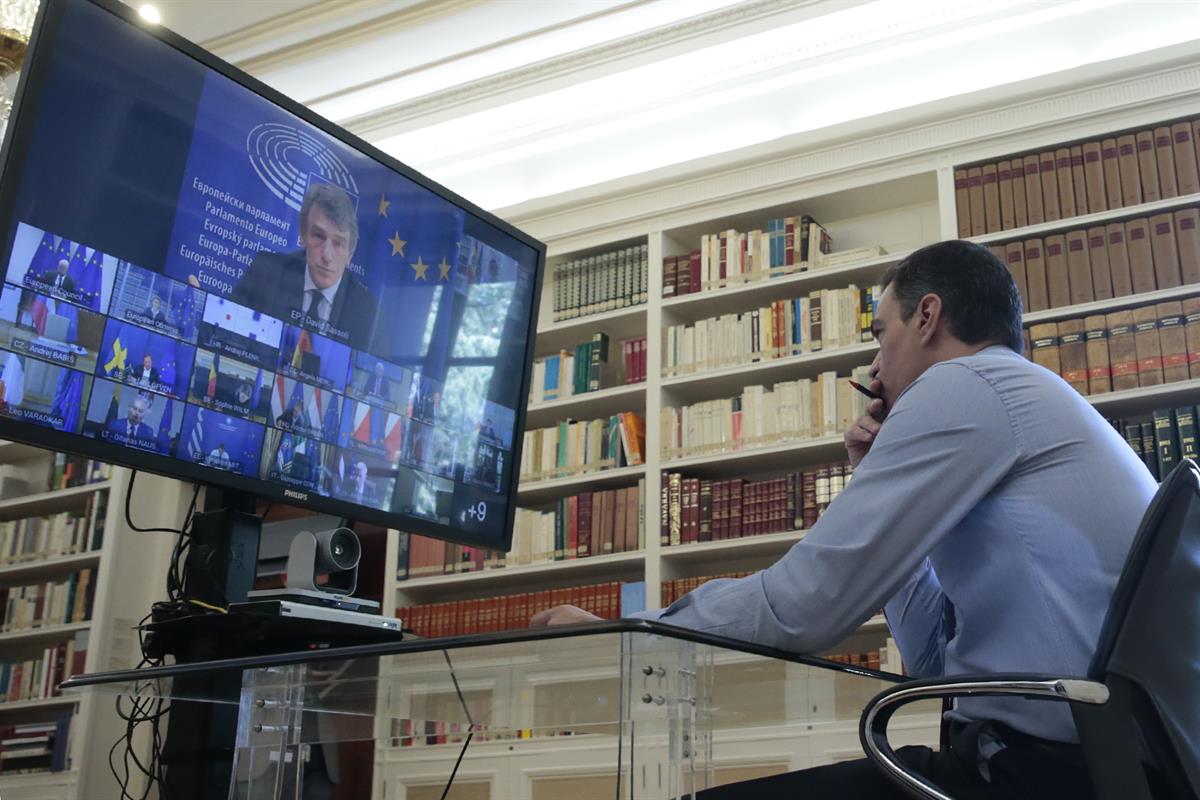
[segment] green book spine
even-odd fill
[[[1174,416],[1171,409],[1160,409],[1153,413],[1154,423],[1155,445],[1159,478],[1163,481],[1179,461],[1179,452],[1178,435],[1175,425]]]
[[[1142,457],[1144,462],[1156,479],[1162,479],[1158,472],[1158,465],[1154,433],[1154,424],[1152,420],[1151,422],[1144,422],[1139,425],[1141,434],[1142,444]]]
[[[590,353],[587,391],[596,391],[601,388],[602,372],[602,367],[608,360],[609,340],[607,334],[597,331],[589,345]]]
[[[1181,458],[1189,458],[1194,460],[1200,460],[1197,445],[1197,432],[1195,422],[1195,406],[1185,406],[1174,409],[1179,446],[1179,454]]]

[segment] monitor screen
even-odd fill
[[[483,546],[508,546],[544,246],[166,30],[143,26],[124,5],[92,1],[46,3],[36,27],[0,164],[0,435],[193,480],[223,485],[345,516]]]

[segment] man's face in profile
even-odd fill
[[[303,237],[309,274],[314,284],[321,289],[326,289],[335,285],[343,275],[351,256],[351,245],[349,232],[337,227],[319,205],[315,204],[309,210],[306,230]]]

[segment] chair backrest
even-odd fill
[[[1113,596],[1088,675],[1125,694],[1151,761],[1164,770],[1177,795],[1194,797],[1200,795],[1200,470],[1192,460],[1184,460],[1162,483],[1143,518]]]

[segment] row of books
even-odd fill
[[[69,746],[72,715],[66,714],[53,721],[0,726],[0,774],[9,775],[25,773],[60,772],[69,768]]]
[[[478,571],[498,562],[503,563],[503,554],[498,554],[493,550],[444,541],[402,531],[399,535],[397,575],[400,580]]]
[[[558,500],[550,510],[542,511],[518,508],[514,529],[513,545],[506,557],[507,566],[527,565],[616,553],[640,551],[645,548],[645,522],[644,515],[645,487],[643,479],[635,486],[581,493]]]
[[[878,650],[874,650],[863,653],[849,653],[825,654],[821,658],[849,666],[869,669],[897,674],[904,674],[904,669],[898,647],[894,639],[887,637],[887,643]]]
[[[664,281],[663,297],[672,297],[721,288],[819,268],[826,265],[827,260],[841,262],[843,255],[831,260],[832,239],[827,230],[810,215],[768,219],[766,232],[758,229],[747,232],[730,229],[718,233],[702,235],[699,248],[686,254],[666,256],[663,262]],[[852,256],[858,260],[869,256],[856,250]]]
[[[111,464],[75,455],[57,452],[51,466],[46,489],[53,491],[108,480],[111,476]]]
[[[41,657],[22,661],[7,661],[0,664],[0,703],[50,698],[60,695],[59,685],[70,676],[84,673],[87,652],[89,631],[80,631],[70,640],[45,648]]]
[[[1197,442],[1197,406],[1189,404],[1181,407],[1157,409],[1151,415],[1130,420],[1110,420],[1158,480],[1163,480],[1182,459],[1187,458],[1200,461],[1200,449]]]
[[[668,458],[683,457],[710,452],[725,452],[792,441],[813,439],[842,433],[856,419],[865,413],[867,398],[855,391],[846,378],[827,370],[816,377],[776,383],[770,388],[759,385],[747,385],[738,396],[696,403],[688,406],[662,408],[660,419],[663,455]],[[869,383],[869,367],[864,365],[851,370],[849,377],[865,385]]]
[[[753,481],[742,478],[719,480],[688,478],[679,473],[665,473],[661,489],[660,518],[660,543],[665,546],[731,539],[763,534],[810,529],[835,497],[839,495],[854,472],[849,463],[835,463],[804,471],[795,471],[779,477]]]
[[[520,593],[503,596],[459,600],[397,609],[396,614],[404,623],[405,628],[424,638],[436,638],[525,628],[534,614],[541,610],[564,604],[574,605],[605,619],[614,619],[644,609],[644,583],[630,584],[609,582],[598,584]]]
[[[103,508],[98,509],[96,524],[92,525],[93,506],[98,502],[105,506],[107,495],[90,495],[86,507],[83,511],[70,511],[52,515],[4,521],[0,523],[0,564],[16,563],[99,550],[103,542]]]
[[[1200,209],[1187,208],[1172,212],[1053,235],[991,246],[992,252],[1007,264],[1020,291],[1025,311],[1036,311],[1166,289],[1200,282]]]
[[[648,244],[627,247],[608,253],[577,259],[557,265],[554,269],[552,320],[557,322],[645,303],[648,295]]]
[[[610,362],[609,339],[606,334],[598,332],[588,341],[533,361],[529,403],[544,403],[607,388],[621,382],[628,384],[643,382],[645,378],[645,336],[622,341],[622,363],[619,372],[615,363]]]
[[[517,509],[511,548],[507,553],[468,546],[402,533],[401,538],[398,575],[401,579],[426,577],[576,559],[596,555],[643,550],[645,545],[644,479],[635,486],[577,494],[559,500],[548,510]]]
[[[40,627],[81,622],[91,619],[95,587],[93,569],[86,568],[70,574],[65,580],[44,582],[36,584],[6,587],[0,590],[0,606],[3,610],[3,625],[0,629],[6,632],[31,629]]]
[[[1065,146],[980,165],[954,170],[958,236],[965,238],[1094,213],[1200,192],[1197,148],[1200,144],[1200,120],[1176,122],[1094,141]]]
[[[631,411],[589,421],[565,420],[550,428],[526,430],[524,436],[520,475],[522,481],[540,480],[645,463],[645,417]]]
[[[1027,352],[1033,361],[1060,375],[1081,394],[1090,395],[1200,378],[1200,296],[1072,319],[1034,325],[1029,328],[1030,346]]]
[[[834,349],[872,340],[871,328],[881,291],[880,286],[860,287],[852,284],[846,288],[814,291],[807,296],[774,301],[769,306],[663,328],[663,377],[787,357],[799,354]]]
[[[609,340],[606,334],[597,331],[589,341],[580,343],[554,354],[533,361],[530,402],[545,402],[600,389],[602,385],[611,385],[610,366],[608,362]]]

